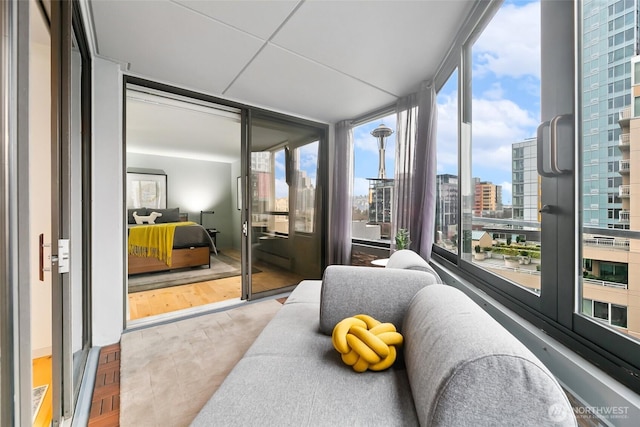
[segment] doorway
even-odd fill
[[[126,169],[126,187],[123,213],[127,218],[127,244],[125,250],[128,262],[126,286],[127,324],[132,326],[182,315],[185,310],[208,310],[260,296],[286,291],[304,279],[320,277],[324,262],[324,244],[321,239],[324,222],[322,211],[322,151],[325,145],[325,127],[266,112],[252,110],[246,106],[125,75],[124,106]],[[164,262],[155,270],[134,270],[141,260],[132,258],[134,252],[149,254],[155,250],[136,248],[131,237],[131,230],[174,221],[203,229],[211,240],[208,257],[187,265]],[[287,149],[291,179],[288,184],[282,178],[281,153],[270,157],[272,172],[268,179],[252,159],[268,156],[280,147]],[[154,214],[153,225],[136,223],[136,217]],[[285,182],[287,196],[282,200],[276,200],[276,186],[281,189]],[[286,213],[277,216],[276,202],[287,204]],[[208,276],[212,267],[221,265],[224,274]],[[286,231],[274,222],[276,218],[287,217]],[[293,256],[295,250],[303,250],[309,259]],[[186,244],[191,249],[207,245],[202,242]],[[188,226],[182,224],[175,227],[178,233],[184,233]],[[264,199],[264,184],[269,186],[269,200]],[[182,248],[174,243],[174,251]]]
[[[240,169],[241,145],[241,115],[239,109],[218,103],[201,100],[131,82],[125,85],[126,186],[127,284],[128,322],[151,318],[241,297],[241,278],[240,241],[234,237],[240,233],[241,225],[234,194]],[[135,240],[138,233],[146,232],[153,238],[165,229],[172,234],[171,259],[153,256],[157,248],[139,246]],[[142,218],[152,216],[152,220]]]

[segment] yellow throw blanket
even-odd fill
[[[128,245],[128,254],[141,257],[154,257],[164,262],[171,268],[172,262],[172,251],[175,228],[177,226],[195,225],[195,222],[181,222],[141,225],[129,228]]]

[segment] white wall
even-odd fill
[[[92,319],[93,346],[101,346],[119,342],[124,324],[124,286],[125,282],[124,267],[124,226],[122,132],[122,75],[118,64],[99,58],[94,58],[93,69],[93,112],[92,165],[93,180],[92,185]]]
[[[234,178],[231,184],[231,164],[225,163],[133,153],[127,153],[127,167],[157,169],[162,169],[167,175],[167,208],[179,207],[181,212],[187,212],[191,221],[200,222],[200,210],[211,210],[216,212],[212,215],[203,215],[203,222],[206,227],[216,227],[220,232],[217,236],[217,246],[221,248],[233,246],[233,236],[239,232],[238,225],[232,220],[232,209],[236,207],[234,198],[236,182]]]
[[[51,243],[51,125],[50,46],[32,42],[30,47],[29,104],[29,202],[30,206],[28,216],[30,227],[31,309],[31,338],[32,358],[51,355],[52,339],[52,326],[51,273],[47,272],[44,276],[45,281],[39,281],[39,234],[44,233],[45,243]],[[48,249],[45,256],[51,253]]]

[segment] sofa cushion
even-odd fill
[[[432,285],[418,292],[409,306],[404,325],[406,368],[421,425],[437,426],[516,425],[575,425],[575,417],[566,396],[552,374],[526,347],[462,292],[450,286]],[[562,421],[552,417],[559,411],[567,416]]]
[[[332,265],[326,268],[323,278],[320,303],[320,330],[330,336],[336,324],[345,318],[363,313],[371,316],[383,323],[388,322],[396,325],[402,334],[401,327],[406,310],[411,300],[417,291],[430,284],[435,283],[435,278],[430,274],[419,271],[368,267]]]
[[[441,279],[434,269],[430,266],[428,262],[415,252],[406,249],[396,251],[390,256],[385,268],[409,269],[426,272],[434,276],[435,283],[442,283]]]
[[[363,425],[416,426],[418,422],[405,369],[392,368],[382,372],[355,373],[341,362],[339,354],[332,347],[331,338],[319,332],[319,307],[320,281],[303,281],[292,293],[283,307],[266,327],[194,420],[191,426],[242,426],[263,425],[268,426]]]

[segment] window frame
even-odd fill
[[[353,131],[357,127],[392,115],[396,115],[397,113],[396,105],[392,104],[365,115],[359,117],[351,121],[350,128]],[[364,245],[388,249],[391,249],[392,240],[391,238],[374,240],[361,237],[354,237],[352,232],[351,238],[351,245]],[[352,193],[351,198],[351,208],[353,208],[353,199],[354,195]],[[355,170],[355,162],[357,161],[354,154],[354,172]],[[355,180],[355,175],[350,179]],[[397,129],[392,130],[396,133]],[[355,147],[352,148],[355,152]]]
[[[434,261],[468,281],[511,310],[605,371],[623,384],[635,390],[640,390],[640,343],[612,327],[603,325],[601,321],[581,313],[582,301],[581,277],[582,235],[590,224],[577,222],[582,219],[582,149],[578,148],[570,156],[564,155],[561,160],[569,160],[575,172],[570,175],[553,178],[544,178],[542,183],[544,204],[559,206],[563,214],[544,220],[541,231],[544,244],[541,281],[542,293],[538,296],[472,264],[470,258],[471,250],[463,251],[462,238],[458,238],[458,254],[453,253],[434,244],[432,254]],[[573,115],[573,146],[582,147],[582,108],[581,80],[581,46],[575,38],[577,34],[582,34],[582,21],[575,16],[582,16],[581,2],[541,2],[543,26],[542,57],[577,58],[567,64],[571,69],[571,84],[564,84],[569,93],[565,98]],[[474,27],[464,29],[462,39],[457,41],[435,80],[437,92],[441,89],[452,71],[458,69],[458,128],[459,211],[461,223],[467,209],[463,209],[463,186],[470,181],[470,166],[470,158],[465,158],[470,151],[471,97],[468,85],[471,81],[471,46],[491,20],[501,5],[499,0],[488,5]],[[545,111],[543,106],[543,120],[565,112],[557,110],[566,107],[553,105]],[[459,224],[459,236],[468,225]],[[545,43],[553,43],[554,49],[545,48]],[[541,94],[545,98],[545,87]]]

